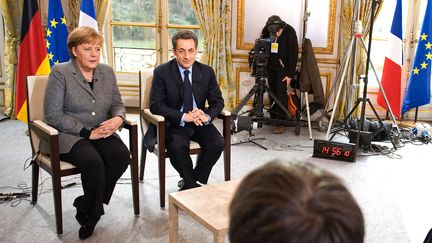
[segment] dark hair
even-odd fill
[[[177,45],[177,40],[180,39],[193,39],[195,43],[195,46],[197,49],[198,45],[198,39],[194,32],[193,32],[189,30],[178,30],[180,31],[176,32],[172,38],[172,46],[174,50],[176,49]]]
[[[243,179],[236,192],[229,208],[230,217],[229,232],[230,243],[241,243],[246,242],[250,243],[281,242],[293,243],[332,242],[341,242],[362,243],[364,238],[364,220],[361,210],[348,190],[338,178],[330,173],[308,164],[281,163],[275,160],[252,172]]]
[[[104,42],[103,36],[100,34],[94,29],[90,27],[85,26],[81,26],[74,29],[69,33],[67,43],[68,47],[68,51],[71,58],[75,58],[72,52],[72,48],[85,43],[98,44],[103,45],[103,40]]]

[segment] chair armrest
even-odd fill
[[[50,165],[45,165],[41,164],[39,165],[43,167],[48,171],[52,171],[52,176],[60,176],[60,166],[59,149],[58,130],[40,120],[29,121],[29,131],[35,133],[39,140],[43,139],[48,142],[49,148],[49,155]],[[39,152],[39,148],[34,146],[32,141],[33,156],[36,156]],[[31,133],[30,136],[34,136]]]
[[[137,122],[134,120],[126,119],[123,127],[126,129],[130,130],[133,126],[137,126]]]
[[[158,124],[158,123],[166,121],[164,120],[166,119],[162,116],[151,113],[149,109],[145,109],[142,111],[142,115],[144,119],[145,120],[157,126]]]
[[[30,122],[30,125],[40,131],[40,132],[35,131],[37,134],[43,137],[47,138],[50,136],[54,135],[58,135],[58,131],[56,129],[51,126],[40,120],[36,120],[32,122]]]
[[[218,115],[217,117],[221,119],[227,118],[228,116],[228,118],[231,117],[231,112],[227,110],[223,109]]]
[[[137,146],[138,133],[138,125],[136,121],[134,120],[132,120],[126,119],[123,127],[128,130],[129,130],[129,148],[132,155],[133,159],[136,159],[138,154],[137,153],[138,144]]]

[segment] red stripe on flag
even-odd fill
[[[401,79],[402,71],[401,66],[386,57],[384,62],[383,73],[381,81],[382,88],[383,88],[387,98],[390,106],[393,113],[396,117],[400,118],[401,114]],[[383,95],[382,95],[381,90],[378,94],[377,102],[381,107],[387,108]]]
[[[26,98],[26,80],[27,76],[31,75],[35,75],[38,69],[47,55],[43,33],[41,21],[40,11],[37,11],[31,20],[30,25],[27,32],[24,37],[21,41],[19,48],[18,59],[17,76],[16,87],[16,111],[17,117],[22,109],[26,109],[24,105]],[[19,116],[18,119],[23,120]]]

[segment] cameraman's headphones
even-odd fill
[[[286,24],[287,23],[282,20],[271,20],[270,17],[266,24],[266,29],[270,32],[275,32],[283,28]]]

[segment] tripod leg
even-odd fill
[[[333,133],[329,140],[329,141],[333,140],[333,139],[338,131],[343,130],[343,129],[348,127],[348,126],[347,122],[350,117],[355,110],[356,110],[360,103],[360,102],[364,99],[360,98],[355,102],[353,107],[349,113],[345,118],[343,121],[344,127],[342,128],[335,129],[335,130],[331,132]]]
[[[264,145],[259,144],[256,142],[254,141],[259,140],[263,140],[266,138],[255,138],[249,137],[248,139],[240,141],[236,143],[232,143],[231,146],[239,145],[241,144],[248,143],[252,143],[266,150],[267,150],[269,149],[263,146]]]
[[[250,140],[250,142],[264,149],[264,150],[268,150],[269,149],[263,146],[264,145],[259,144],[256,142],[252,140]]]
[[[353,35],[350,40],[347,51],[345,53],[342,59],[341,65],[337,72],[337,74],[335,78],[335,80],[332,84],[329,92],[327,101],[323,111],[319,119],[321,123],[325,114],[330,105],[330,98],[335,90],[339,83],[343,82],[343,79],[339,79],[342,74],[342,73],[346,72],[345,63],[349,62],[348,58],[351,54],[352,50],[352,44],[353,46],[355,40],[355,36]]]
[[[288,112],[286,107],[282,104],[272,91],[267,87],[265,87],[265,90],[268,94],[275,102],[284,112],[287,116],[291,117],[291,116]]]
[[[358,99],[355,103],[353,107],[349,113],[348,114],[346,118],[345,118],[343,123],[346,125],[348,120],[350,117],[352,115],[359,105],[363,100],[362,98],[358,98]]]
[[[308,92],[304,92],[304,96],[306,101],[306,109],[307,115],[308,125],[310,140],[312,140],[312,133],[311,126],[310,113],[310,109],[308,99]]]
[[[243,99],[240,103],[235,109],[232,113],[232,114],[237,115],[239,112],[251,97],[255,94],[257,89],[258,89],[258,85],[254,85],[254,86]]]
[[[330,132],[334,117],[336,113],[336,110],[343,84],[343,80],[344,80],[348,65],[349,62],[347,60],[344,64],[343,69],[342,76],[340,80],[339,86],[335,101],[333,108],[333,110],[329,123],[326,135],[326,140],[329,140],[329,136]],[[352,48],[350,48],[346,54],[349,56],[351,55]],[[352,39],[351,44],[354,43],[354,39]]]
[[[369,64],[370,64],[376,79],[379,85],[379,88],[383,96],[385,102],[388,108],[390,115],[392,119],[393,123],[397,129],[399,138],[401,134],[401,133],[391,108],[384,90],[379,79],[375,69],[371,60],[369,60]],[[362,46],[367,53],[367,50],[364,39],[362,37],[360,43],[361,41]]]

